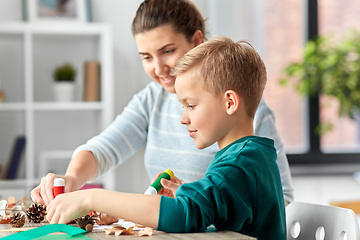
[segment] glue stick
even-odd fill
[[[166,169],[151,185],[145,192],[144,194],[150,195],[154,195],[158,193],[163,187],[161,184],[161,179],[164,178],[168,180],[170,180],[174,175],[174,174],[170,169]]]
[[[61,194],[65,192],[65,180],[62,178],[55,178],[54,181],[54,197],[55,197],[59,194]]]

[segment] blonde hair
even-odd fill
[[[199,45],[191,50],[178,60],[170,74],[175,77],[193,69],[199,72],[201,78],[201,83],[204,89],[218,96],[228,90],[233,90],[242,97],[245,103],[248,116],[253,117],[261,100],[264,89],[267,81],[266,74],[266,68],[261,58],[254,49],[251,44],[245,41],[239,41],[235,43],[227,36],[220,36]]]

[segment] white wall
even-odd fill
[[[92,17],[94,22],[101,22],[110,24],[113,29],[114,54],[115,98],[115,113],[120,113],[134,94],[141,90],[145,85],[151,81],[147,76],[143,70],[141,60],[137,53],[137,48],[131,32],[131,24],[136,11],[142,0],[92,0]],[[263,24],[261,20],[262,10],[261,6],[262,0],[193,0],[194,4],[198,7],[204,18],[206,19],[208,38],[220,35],[228,35],[234,40],[248,40],[253,43],[256,49],[262,54],[263,50]],[[126,162],[116,170],[117,180],[117,190],[132,192],[143,192],[149,183],[149,180],[144,168],[143,159],[143,151],[141,151]],[[21,0],[0,0],[0,22],[5,21],[22,21],[22,9]]]

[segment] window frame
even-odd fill
[[[307,133],[309,146],[309,150],[303,154],[287,154],[288,160],[291,167],[302,167],[306,165],[311,166],[319,165],[318,166],[330,165],[336,167],[340,165],[350,165],[346,172],[360,171],[360,153],[323,153],[320,148],[320,136],[315,133],[316,128],[320,122],[320,118],[319,95],[309,96],[307,103],[308,111],[308,123]],[[306,34],[306,40],[314,40],[318,35],[318,7],[317,0],[305,0],[307,13],[305,18]]]

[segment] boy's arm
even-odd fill
[[[158,224],[160,204],[161,195],[151,195],[137,194],[117,192],[97,189],[92,191],[92,196],[89,200],[91,205],[93,206],[93,210],[104,213],[121,218],[156,229]]]
[[[125,193],[111,191],[100,189],[92,189],[90,190],[84,190],[58,195],[48,207],[47,219],[51,223],[67,223],[72,220],[87,214],[92,211],[96,211],[117,217],[122,218],[147,226],[154,228],[157,228],[159,216],[160,195],[149,195]]]

